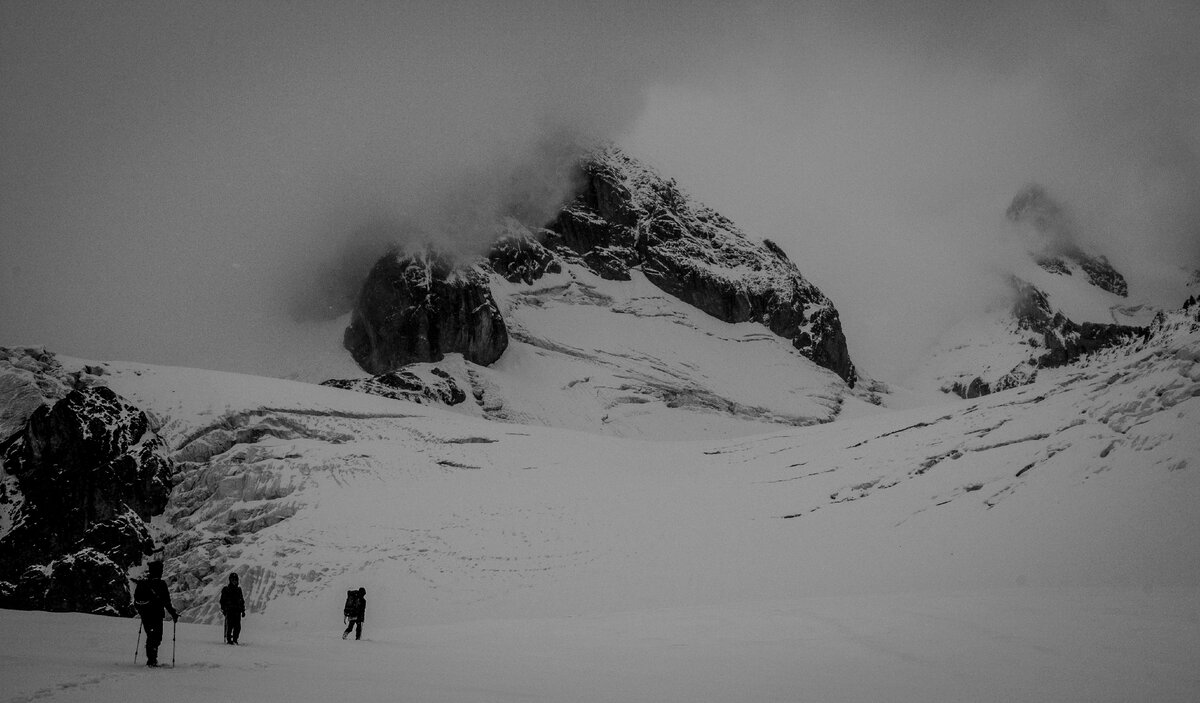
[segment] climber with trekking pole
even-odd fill
[[[162,577],[162,561],[152,561],[148,566],[146,579],[135,579],[134,601],[135,607],[141,619],[141,626],[139,630],[139,642],[142,628],[146,634],[146,666],[151,667],[158,667],[158,650],[162,640],[164,620],[164,611],[169,613],[177,627],[178,613],[172,605],[168,588]],[[175,662],[175,632],[173,629],[172,648],[172,667]]]

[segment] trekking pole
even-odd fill
[[[138,652],[140,648],[140,638],[142,631],[142,624],[139,618],[139,627],[138,632],[137,641],[135,645],[134,658],[133,660],[135,665],[137,662]]]
[[[173,619],[173,626],[172,649],[172,668],[175,668],[175,659],[176,641],[177,623],[177,619]]]

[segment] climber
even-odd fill
[[[356,629],[356,640],[361,640],[362,626],[365,616],[366,603],[365,598],[366,589],[360,587],[357,591],[351,590],[347,592],[347,597],[344,609],[344,618],[348,624],[342,636],[343,640],[347,638],[351,631]]]
[[[178,613],[172,605],[167,585],[162,579],[163,565],[161,561],[149,562],[146,579],[135,579],[134,602],[146,634],[146,665],[150,667],[158,667],[157,655],[159,646],[162,640],[164,620],[164,611],[169,612],[174,622],[178,621]]]
[[[220,607],[225,619],[224,636],[226,644],[237,645],[241,629],[241,618],[245,616],[245,606],[243,593],[239,585],[239,576],[235,573],[229,575],[228,584],[222,589],[220,599]]]

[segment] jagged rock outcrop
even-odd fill
[[[434,367],[428,369],[428,375],[424,378],[411,368],[389,372],[364,379],[332,379],[324,381],[321,385],[401,400],[405,400],[424,404],[435,403],[451,406],[456,405],[466,400],[466,392],[460,388],[452,376],[440,368]]]
[[[0,607],[83,611],[125,615],[132,612],[124,571],[140,562],[155,547],[145,522],[166,508],[173,470],[164,441],[152,430],[148,416],[105,386],[76,388],[52,406],[38,406],[20,431],[0,445],[4,473],[15,483],[17,492],[8,517],[11,527],[0,539],[0,582]]]
[[[562,265],[558,258],[531,235],[519,234],[502,237],[494,243],[487,257],[492,269],[507,280],[514,283],[521,282],[529,284],[545,275],[562,272]]]
[[[54,354],[41,347],[12,348],[0,347],[0,441],[5,440],[21,429],[34,410],[44,405],[51,405],[68,394],[73,389],[89,385],[104,372],[101,366],[85,366],[77,371],[67,372]]]
[[[344,345],[362,369],[377,375],[398,369],[409,363],[439,361],[448,353],[461,353],[471,362],[487,365],[499,358],[508,344],[507,328],[489,289],[486,275],[474,267],[457,265],[447,256],[426,249],[412,254],[390,253],[376,263],[364,283],[344,337]]]
[[[628,280],[631,267],[640,266],[645,276],[659,288],[722,320],[733,323],[751,321],[762,323],[776,334],[791,340],[794,347],[814,362],[837,373],[852,386],[858,377],[846,347],[838,312],[826,296],[804,278],[780,248],[767,241],[752,241],[724,216],[687,198],[672,180],[666,179],[611,146],[593,153],[581,163],[581,187],[576,198],[550,224],[545,243],[563,257],[581,262],[606,280]]]
[[[1030,184],[1016,194],[1006,212],[1006,216],[1011,222],[1028,227],[1034,235],[1034,245],[1031,254],[1043,269],[1061,275],[1072,275],[1074,269],[1079,269],[1092,285],[1122,297],[1128,297],[1128,286],[1124,276],[1115,269],[1103,255],[1097,256],[1086,253],[1078,246],[1075,226],[1066,212],[1040,185]]]
[[[1038,334],[1044,351],[1033,358],[1036,366],[1043,368],[1050,368],[1072,363],[1082,355],[1115,345],[1144,334],[1144,328],[1124,325],[1088,322],[1076,323],[1059,312],[1052,310],[1046,295],[1031,284],[1014,278],[1012,282],[1018,294],[1012,312],[1020,327]]]
[[[1031,351],[1027,359],[999,378],[989,382],[979,375],[966,382],[969,376],[949,382],[943,389],[964,398],[973,398],[1028,384],[1036,381],[1038,369],[1053,368],[1073,363],[1085,355],[1107,348],[1119,345],[1146,334],[1146,328],[1108,323],[1075,322],[1059,311],[1053,309],[1047,295],[1032,284],[1014,276],[1009,280],[1016,295],[1010,313]]]

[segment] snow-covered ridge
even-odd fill
[[[964,585],[1181,583],[1195,576],[1194,546],[1168,538],[1197,528],[1190,501],[1197,497],[1198,436],[1188,430],[1200,416],[1200,325],[1193,311],[1164,317],[1159,333],[1096,356],[1029,386],[980,400],[791,430],[746,439],[682,444],[630,442],[539,428],[492,424],[421,408],[405,419],[305,416],[303,433],[265,436],[214,456],[201,471],[219,475],[229,510],[188,526],[189,546],[174,558],[177,574],[237,570],[250,580],[257,606],[293,614],[334,596],[352,579],[399,601],[398,617],[445,617],[500,612],[537,602],[554,611],[658,603],[693,590],[701,598],[731,591],[770,597],[796,589],[838,589],[854,583],[902,587],[940,582]],[[211,613],[208,572],[188,588],[195,618]],[[1117,544],[1101,537],[1128,523],[1141,526]],[[1071,529],[1053,528],[1067,513]],[[241,529],[262,516],[258,531]]]

